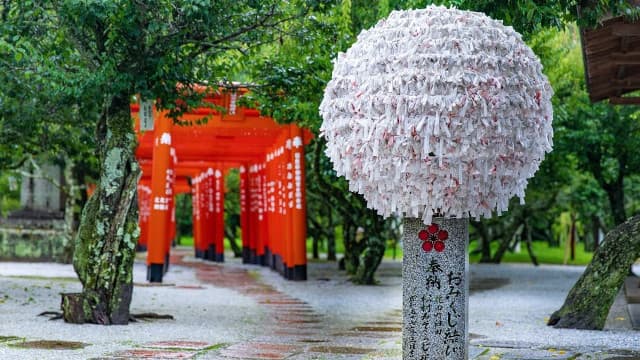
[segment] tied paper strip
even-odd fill
[[[527,180],[533,176],[545,154],[552,149],[552,91],[538,58],[513,29],[481,13],[431,6],[423,10],[395,11],[371,29],[362,32],[353,46],[345,53],[340,53],[335,61],[332,79],[327,85],[320,108],[322,119],[321,134],[327,141],[327,153],[337,173],[349,181],[350,190],[363,194],[369,206],[385,217],[395,214],[421,218],[428,224],[435,212],[447,217],[490,217],[494,210],[500,213],[507,210],[509,199],[517,195],[523,203]]]

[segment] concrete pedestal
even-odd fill
[[[403,360],[455,360],[468,359],[468,219],[452,219],[434,218],[432,225],[424,225],[421,219],[405,218],[403,222],[404,229],[403,238]]]

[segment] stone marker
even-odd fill
[[[427,226],[418,218],[405,218],[403,222],[404,229],[403,238],[403,347],[405,359],[466,359],[468,344],[468,270],[468,218],[454,219],[435,218],[433,224]]]
[[[351,48],[336,59],[332,77],[326,88],[320,111],[323,121],[320,134],[328,141],[326,153],[338,174],[347,178],[351,190],[363,195],[369,207],[376,209],[381,216],[404,216],[403,259],[404,304],[403,359],[467,359],[468,289],[467,267],[468,217],[490,217],[493,211],[500,213],[507,210],[511,197],[518,196],[523,203],[527,179],[533,176],[544,156],[552,147],[552,91],[537,57],[513,29],[480,13],[430,6],[423,10],[395,11],[372,28],[361,33]]]

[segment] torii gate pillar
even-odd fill
[[[151,194],[152,202],[149,221],[148,253],[147,260],[147,279],[151,282],[162,282],[166,250],[165,243],[169,229],[169,224],[170,198],[173,197],[173,190],[170,183],[170,177],[172,177],[171,160],[171,136],[172,120],[161,114],[156,115],[156,127],[153,151],[153,156],[151,186]]]

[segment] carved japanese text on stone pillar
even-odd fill
[[[403,359],[408,360],[467,359],[467,320],[468,298],[467,259],[468,219],[446,219],[436,218],[432,225],[424,225],[420,219],[405,219],[403,241],[404,256],[403,263],[403,314],[404,318],[403,337]]]

